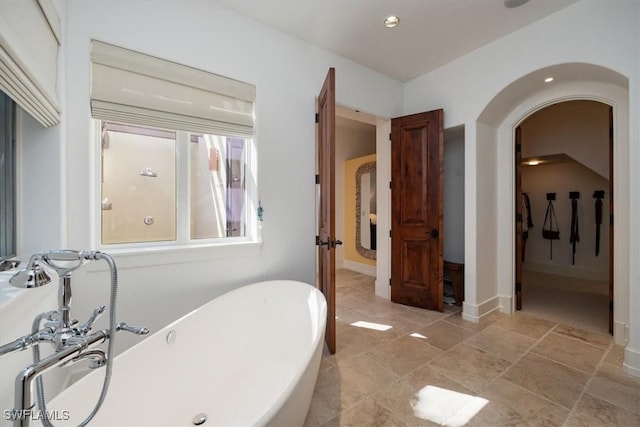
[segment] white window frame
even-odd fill
[[[176,130],[176,240],[172,241],[141,242],[109,244],[102,244],[102,211],[101,206],[102,186],[101,179],[102,173],[101,120],[92,118],[92,154],[94,161],[93,195],[90,199],[93,222],[92,246],[100,250],[107,251],[112,254],[137,254],[141,255],[168,252],[182,252],[186,260],[208,259],[214,254],[210,251],[201,251],[204,249],[254,247],[259,247],[262,243],[261,228],[258,221],[257,211],[259,204],[257,181],[257,155],[255,134],[252,138],[247,137],[246,164],[247,178],[245,182],[245,194],[247,211],[245,237],[226,237],[199,239],[190,239],[190,217],[191,213],[189,179],[190,156],[189,151],[189,132]],[[159,263],[150,259],[135,261],[134,265],[155,265]],[[173,259],[178,262],[182,257]],[[227,256],[231,254],[225,251]],[[196,256],[198,252],[201,256]]]

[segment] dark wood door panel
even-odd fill
[[[429,158],[428,153],[429,147],[420,142],[428,139],[428,124],[421,123],[403,128],[398,144],[399,163],[398,168],[398,175],[401,187],[400,192],[404,198],[403,202],[400,206],[400,215],[398,219],[401,225],[424,225],[430,223],[428,202],[429,198],[428,173],[423,169]]]
[[[431,238],[425,239],[405,238],[400,240],[400,250],[396,262],[399,263],[400,277],[397,283],[392,286],[392,299],[396,302],[408,305],[423,307],[430,304],[430,301],[433,297],[432,292],[439,292],[437,269],[433,264],[438,262],[438,258],[432,254],[437,253],[438,242]],[[430,278],[425,281],[425,277]]]
[[[443,114],[442,110],[423,113],[392,119],[392,226],[391,247],[392,251],[391,274],[391,298],[394,302],[441,311],[443,286],[442,279],[443,262],[442,257],[442,171],[443,133],[442,126]]]
[[[319,286],[327,302],[327,317],[325,335],[325,340],[330,353],[334,354],[336,350],[335,299],[335,247],[331,242],[335,242],[335,103],[335,68],[330,68],[318,97],[317,126],[318,180],[320,186],[319,229],[317,243],[326,242],[319,245],[318,254]]]

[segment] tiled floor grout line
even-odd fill
[[[576,411],[577,406],[585,394],[586,394],[589,387],[599,369],[605,361],[609,353],[615,344],[615,343],[612,339],[607,349],[602,356],[598,364],[597,364],[593,374],[591,374],[589,378],[583,387],[582,390],[571,409],[567,418],[563,424],[564,427],[570,418]]]
[[[550,334],[557,327],[556,323],[552,328],[543,335],[524,352],[511,363],[511,365],[502,372],[488,383],[485,386],[483,390],[485,390],[496,380],[503,377],[505,373],[510,370],[528,354]],[[561,406],[554,402],[551,402],[549,399],[510,381],[506,379],[505,380],[533,394],[538,397],[542,398],[552,403],[557,406]]]

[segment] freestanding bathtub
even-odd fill
[[[114,359],[111,383],[103,405],[89,426],[193,426],[196,415],[207,417],[202,426],[248,426],[253,425],[302,426],[308,411],[320,364],[326,319],[326,300],[317,289],[305,283],[292,281],[268,281],[242,287],[216,298],[159,331]],[[47,404],[47,411],[65,415],[53,425],[78,425],[93,408],[98,398],[104,376],[104,369],[98,369],[74,383]]]

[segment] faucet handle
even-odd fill
[[[133,333],[137,335],[145,335],[149,334],[150,330],[145,327],[132,326],[127,324],[124,322],[119,322],[116,326],[116,331],[120,331],[121,330]]]
[[[93,324],[97,319],[99,317],[103,314],[106,308],[106,306],[105,305],[101,305],[93,310],[92,314],[86,322],[77,329],[83,334],[88,333],[91,329],[93,325]]]

